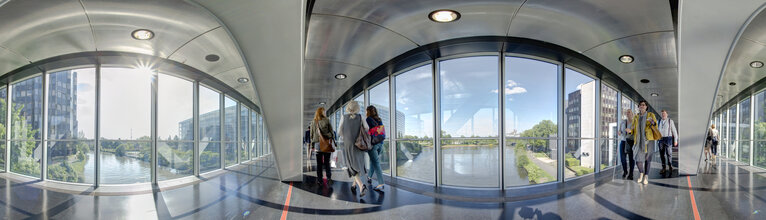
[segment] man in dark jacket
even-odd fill
[[[303,138],[303,144],[307,146],[307,157],[310,161],[312,153],[314,151],[314,147],[311,144],[311,139],[310,126],[308,126]]]

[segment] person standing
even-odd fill
[[[359,113],[360,109],[358,102],[354,101],[350,101],[346,106],[346,114],[341,118],[341,122],[339,126],[339,130],[343,140],[343,144],[341,149],[343,157],[346,163],[348,175],[354,180],[351,188],[354,193],[358,187],[359,189],[359,195],[364,196],[367,190],[367,186],[361,182],[360,175],[366,175],[365,159],[364,154],[366,153],[355,146],[356,140],[360,133],[360,129],[369,130],[365,121]]]
[[[332,183],[330,164],[330,156],[334,149],[332,146],[333,134],[333,129],[328,118],[324,114],[325,110],[322,106],[316,110],[314,118],[310,126],[310,133],[312,145],[317,152],[317,184],[323,184],[323,169],[326,173],[328,185]],[[321,141],[324,145],[322,147]]]
[[[659,172],[662,174],[668,173],[672,173],[672,147],[678,145],[678,133],[673,120],[669,118],[666,110],[661,110],[661,119],[658,126],[660,132],[662,136],[659,143],[660,154],[662,165],[662,170]],[[667,172],[666,169],[666,162],[667,164]]]
[[[656,130],[657,121],[655,116],[652,112],[647,112],[647,101],[643,100],[639,102],[639,114],[633,117],[632,127],[629,131],[633,133],[635,143],[633,147],[634,157],[637,165],[639,169],[640,175],[637,182],[645,184],[648,184],[648,175],[650,168],[651,161],[654,151],[654,141],[660,138],[659,137],[655,137],[651,129],[654,126]]]
[[[709,129],[708,128],[706,142],[704,153],[705,151],[705,161],[708,161],[709,159],[714,160],[715,158],[715,152],[717,145],[719,136],[718,132],[715,127],[715,123],[714,125],[713,123]],[[712,151],[713,153],[710,152]]]
[[[619,146],[620,160],[623,171],[622,177],[629,180],[633,180],[633,172],[635,165],[635,161],[633,152],[632,147],[634,143],[632,132],[629,132],[631,125],[633,117],[634,116],[632,110],[628,109],[625,113],[626,119],[622,120],[619,126],[618,139],[619,137],[620,142]]]
[[[374,106],[371,105],[366,108],[366,122],[370,128],[368,133],[370,133],[371,137],[379,137],[380,142],[376,143],[372,143],[373,145],[372,149],[367,152],[369,156],[370,160],[370,171],[368,175],[368,183],[372,185],[372,179],[373,175],[376,175],[378,183],[379,184],[372,189],[379,192],[383,191],[384,183],[380,161],[380,157],[382,152],[383,146],[383,140],[385,137],[383,122],[379,116],[377,110]],[[377,138],[372,138],[374,142]]]
[[[306,130],[304,135],[303,142],[305,146],[306,144],[307,154],[307,160],[310,160],[311,158],[312,151],[314,150],[313,146],[311,143],[311,134],[310,129],[311,131],[311,125],[309,125]]]

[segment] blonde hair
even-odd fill
[[[323,107],[319,107],[316,111],[315,113],[314,120],[318,121],[323,119],[327,117],[324,115],[325,109]]]
[[[358,114],[360,110],[360,107],[357,101],[350,101],[346,106],[346,112],[350,114]]]
[[[716,125],[715,127],[715,124],[712,124],[711,127],[713,129],[715,129]]]

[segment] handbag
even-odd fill
[[[329,138],[325,138],[322,134],[320,127],[317,122],[316,120],[315,123],[317,126],[317,131],[320,139],[319,144],[320,145],[319,150],[321,152],[335,152],[335,150],[333,146],[334,145],[334,141],[333,140]]]
[[[371,137],[371,143],[372,145],[376,145],[384,141],[385,137],[385,130],[383,125],[381,124],[377,124],[377,121],[375,121],[376,125],[371,128],[370,129],[368,133]]]
[[[649,126],[652,133],[652,138],[646,138],[649,140],[659,140],[662,136],[657,127],[657,125],[651,125]]]
[[[360,131],[355,141],[355,145],[359,150],[364,151],[368,151],[372,148],[370,135],[366,132],[362,123],[360,123]]]

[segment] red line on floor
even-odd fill
[[[695,220],[699,220],[701,219],[696,205],[695,198],[693,192],[691,183],[690,178],[691,177],[687,176],[687,180],[690,194],[691,203],[694,215]]]
[[[293,187],[293,183],[291,182],[289,187],[286,199],[284,205],[283,211],[281,216],[281,220],[286,220],[287,215],[289,207],[291,195],[291,192]]]

